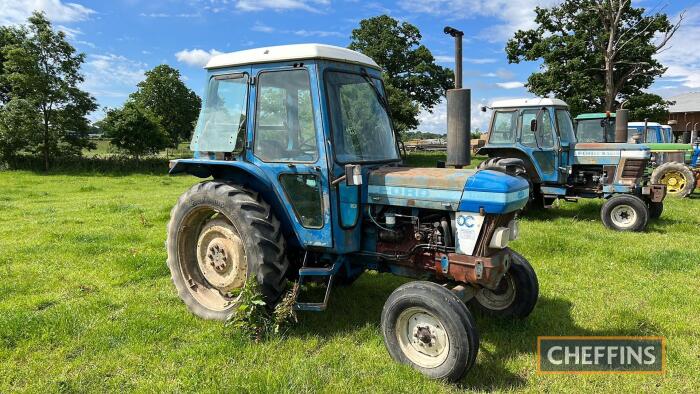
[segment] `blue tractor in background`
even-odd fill
[[[496,101],[490,107],[493,111],[490,124],[487,143],[479,150],[479,154],[488,155],[489,159],[481,163],[479,168],[499,170],[522,177],[527,180],[531,187],[530,207],[542,206],[549,207],[558,198],[576,202],[578,198],[601,198],[606,200],[601,209],[601,219],[606,227],[620,231],[641,231],[645,229],[649,219],[658,218],[662,212],[666,190],[664,185],[649,183],[645,171],[651,156],[649,148],[643,145],[626,143],[581,143],[577,141],[567,104],[563,100],[542,98]]]
[[[367,269],[421,279],[398,287],[385,303],[380,321],[387,349],[395,360],[411,365],[430,377],[457,380],[474,364],[480,341],[470,309],[507,318],[524,318],[532,312],[538,297],[538,281],[530,262],[507,246],[519,236],[517,214],[527,202],[529,186],[526,180],[497,171],[450,168],[408,168],[402,166],[379,67],[371,58],[345,48],[307,44],[254,49],[216,56],[209,61],[207,90],[191,146],[195,158],[171,161],[170,174],[190,174],[205,180],[184,193],[172,210],[167,235],[168,264],[177,292],[192,313],[206,319],[226,320],[235,312],[240,291],[250,280],[256,280],[269,307],[273,307],[284,294],[289,278],[304,284],[311,279],[328,283],[323,302],[296,302],[297,310],[319,311],[326,308],[333,283],[350,283]],[[464,138],[451,138],[468,152],[468,127],[464,127]]]

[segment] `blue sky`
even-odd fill
[[[64,31],[77,49],[87,54],[87,61],[83,68],[86,79],[84,87],[96,97],[101,107],[119,106],[143,78],[143,72],[159,64],[166,63],[180,70],[187,85],[201,95],[206,75],[201,68],[212,54],[273,45],[315,42],[347,47],[351,32],[363,18],[384,14],[417,25],[423,34],[423,42],[443,65],[451,67],[452,40],[441,31],[448,24],[464,31],[464,86],[472,89],[473,106],[472,123],[474,127],[485,127],[485,115],[476,110],[477,105],[497,99],[531,96],[522,86],[529,74],[540,66],[535,63],[512,65],[507,63],[503,48],[506,40],[518,29],[533,27],[534,6],[557,4],[560,0],[412,0],[378,1],[340,0],[130,0],[94,1],[71,0],[0,0],[0,25],[22,23],[33,9],[44,10],[55,25]],[[681,10],[687,10],[685,23],[668,49],[658,56],[669,69],[665,76],[654,84],[651,90],[666,97],[700,89],[700,8],[697,0],[673,1],[635,0],[634,5],[660,9],[675,18]],[[421,130],[443,132],[445,127],[445,111],[442,103],[431,113],[421,113]],[[91,116],[100,119],[101,111]]]

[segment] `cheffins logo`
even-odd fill
[[[470,228],[474,227],[474,224],[475,220],[473,216],[469,216],[461,215],[457,218],[457,224],[460,226],[464,226],[468,228]]]

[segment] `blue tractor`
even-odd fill
[[[470,309],[507,318],[524,318],[532,312],[539,294],[536,273],[525,258],[507,246],[518,237],[517,214],[527,202],[529,185],[525,180],[496,171],[453,168],[403,168],[390,116],[380,68],[371,58],[350,50],[326,45],[306,44],[255,49],[216,56],[209,61],[207,92],[191,144],[194,158],[171,161],[170,174],[190,174],[205,180],[184,193],[172,209],[167,238],[168,264],[177,292],[192,313],[205,319],[228,320],[236,309],[240,290],[251,280],[256,280],[269,307],[279,302],[290,278],[302,283],[313,280],[327,283],[324,301],[296,303],[297,310],[320,311],[326,308],[333,283],[349,284],[367,269],[420,279],[403,285],[391,294],[382,310],[381,327],[388,351],[395,360],[411,365],[429,377],[457,380],[474,364],[480,341]]]
[[[644,145],[629,143],[585,143],[577,142],[567,104],[563,100],[544,98],[506,100],[494,102],[487,143],[479,150],[479,154],[488,155],[489,159],[481,163],[479,168],[497,170],[520,176],[528,181],[531,187],[529,207],[550,207],[557,198],[574,201],[580,198],[601,198],[606,200],[601,209],[601,219],[606,227],[619,231],[641,231],[645,229],[649,219],[658,218],[662,212],[666,190],[664,185],[650,183],[644,172],[651,157],[650,149]]]

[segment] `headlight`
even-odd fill
[[[508,227],[510,230],[510,241],[515,241],[519,236],[519,226],[518,222],[514,219],[509,222]]]
[[[511,232],[510,228],[506,227],[500,227],[495,230],[491,239],[489,247],[497,249],[502,249],[506,247],[511,238]]]

